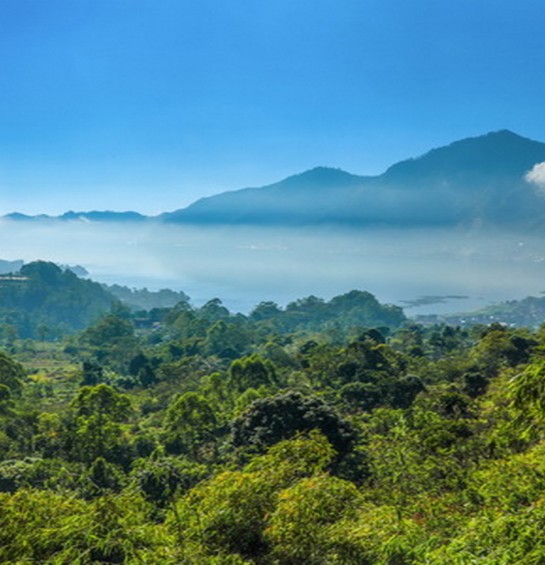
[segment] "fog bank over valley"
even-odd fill
[[[383,302],[394,303],[407,308],[407,315],[465,311],[481,307],[493,302],[540,294],[545,289],[544,276],[545,265],[544,238],[537,236],[448,228],[406,229],[277,228],[168,225],[159,223],[57,221],[47,220],[24,222],[0,219],[0,258],[13,261],[21,259],[27,262],[39,259],[65,264],[85,266],[93,280],[151,289],[170,288],[186,292],[197,305],[217,296],[232,310],[246,312],[261,301],[272,300],[282,305],[292,300],[313,294],[326,299],[352,289],[368,290]]]

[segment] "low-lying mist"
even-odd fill
[[[46,220],[22,222],[2,219],[0,223],[0,258],[8,260],[22,259],[28,261],[39,259],[84,266],[95,280],[151,289],[168,288],[185,291],[196,305],[217,296],[232,310],[247,312],[260,301],[273,300],[283,305],[292,300],[313,294],[326,299],[355,288],[372,292],[381,301],[403,305],[420,297],[448,296],[441,304],[431,299],[417,300],[407,314],[472,310],[495,301],[521,298],[538,294],[545,289],[545,240],[537,237],[440,228],[420,230],[311,228],[201,227],[170,225],[158,223],[118,223]]]

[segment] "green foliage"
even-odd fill
[[[513,332],[509,332],[506,328],[498,324],[494,324],[486,329],[480,341],[474,349],[473,353],[476,360],[479,365],[485,367],[487,376],[491,376],[497,373],[503,366],[514,366],[528,362],[533,348],[537,344],[534,339]]]
[[[264,565],[407,565],[423,563],[542,563],[545,559],[540,534],[544,523],[545,333],[496,326],[469,329],[411,325],[392,331],[382,325],[389,312],[395,318],[396,310],[381,307],[368,293],[352,292],[327,302],[312,296],[282,307],[264,302],[248,316],[231,314],[216,298],[198,309],[184,302],[170,309],[134,314],[119,306],[65,342],[40,343],[13,338],[9,356],[0,353],[0,522],[0,563],[102,563]],[[55,267],[27,271],[52,285],[64,278]]]
[[[4,416],[11,415],[15,404],[14,400],[12,398],[12,393],[10,388],[4,384],[0,384],[0,417]]]
[[[232,441],[234,446],[241,446],[254,447],[260,450],[277,442],[292,437],[299,432],[303,432],[317,429],[325,435],[339,454],[346,455],[352,448],[356,438],[355,430],[331,407],[318,398],[314,397],[306,397],[296,392],[288,392],[269,398],[256,401],[241,415],[232,424]]]
[[[523,506],[512,512],[487,512],[479,515],[467,521],[462,527],[460,532],[444,545],[429,553],[426,562],[435,565],[441,565],[445,563],[452,563],[458,565],[469,563],[508,565],[515,563],[523,565],[536,565],[545,562],[545,545],[542,533],[545,523],[545,500],[541,498],[530,507]]]
[[[88,327],[80,336],[80,341],[85,344],[95,347],[100,347],[106,344],[110,345],[114,345],[126,339],[134,337],[134,330],[132,325],[129,321],[112,314],[103,317],[93,325]]]
[[[4,281],[0,284],[0,321],[12,327],[21,338],[55,338],[64,333],[83,328],[102,313],[108,311],[117,300],[97,283],[79,278],[70,270],[64,270],[52,263],[37,261],[23,266],[18,273],[20,280]]]
[[[108,462],[101,456],[94,460],[90,467],[86,478],[87,482],[84,493],[91,497],[95,497],[103,495],[109,492],[119,492],[124,481],[124,477],[121,471],[112,464]]]
[[[340,388],[339,395],[352,409],[357,410],[370,411],[380,405],[383,399],[381,392],[378,386],[371,383],[352,382],[346,384]]]
[[[128,373],[130,369],[130,364],[138,353],[138,342],[136,338],[133,324],[128,320],[113,313],[102,317],[79,335],[79,345],[88,349],[91,356],[94,360],[93,364],[100,366],[107,365],[113,369],[122,373]]]
[[[129,288],[129,287],[114,284],[112,285],[104,285],[106,290],[131,309],[136,311],[171,308],[180,302],[188,302],[189,298],[184,292],[167,289],[162,289],[158,291],[151,291],[146,288],[140,289]]]
[[[277,386],[277,381],[274,366],[270,361],[261,359],[258,355],[255,354],[233,361],[229,368],[229,373],[228,384],[231,390],[239,394],[250,388],[258,389],[261,386],[266,387],[271,389]]]
[[[281,318],[281,323],[284,331],[294,331],[305,326],[314,330],[322,330],[333,323],[338,324],[339,328],[346,330],[353,327],[375,327],[386,326],[392,328],[397,328],[406,320],[401,308],[391,305],[381,305],[371,293],[354,290],[343,295],[335,297],[328,302],[312,296],[298,300],[287,305],[285,313]]]
[[[89,502],[45,491],[23,490],[14,495],[0,495],[0,563],[21,563],[30,562],[47,564],[74,563],[85,565],[96,563],[119,563],[138,562],[140,551],[153,549],[157,554],[163,542],[162,534],[146,520],[147,510],[143,502],[137,497],[127,494],[119,496],[104,496]]]
[[[286,564],[314,563],[331,563],[332,530],[338,521],[354,516],[360,496],[355,486],[350,482],[326,475],[318,475],[302,479],[293,486],[278,493],[278,502],[268,521],[268,525],[265,531],[265,537],[273,548],[271,552],[274,561]]]
[[[206,338],[204,342],[204,349],[209,354],[230,359],[235,359],[243,354],[248,350],[250,339],[242,324],[238,321],[232,322],[228,322],[223,319],[219,319],[209,326],[206,332]],[[215,319],[215,315],[211,318]]]
[[[132,413],[130,399],[125,395],[118,392],[109,385],[101,384],[94,387],[82,387],[72,404],[75,412],[75,428],[72,451],[79,460],[90,463],[101,457],[109,461],[124,463],[127,456],[126,450],[128,443],[122,428],[121,423],[127,420]]]
[[[278,492],[299,480],[321,470],[331,456],[331,450],[320,436],[315,434],[307,439],[300,438],[278,444],[267,454],[257,459],[243,471],[225,471],[198,485],[182,498],[178,507],[178,527],[182,528],[186,539],[203,548],[210,554],[234,553],[247,558],[255,557],[267,550],[268,543],[265,536],[265,529],[278,500]]]
[[[13,492],[22,486],[27,485],[28,476],[36,461],[32,459],[28,459],[5,460],[0,463],[0,492]]]
[[[424,493],[428,496],[445,496],[448,492],[462,490],[466,487],[467,475],[474,465],[474,461],[478,453],[479,446],[473,446],[468,440],[474,435],[469,422],[461,421],[452,422],[433,411],[417,408],[408,413],[401,410],[380,409],[374,412],[367,425],[368,442],[367,453],[369,458],[370,478],[374,490],[373,495],[378,502],[392,505],[401,515],[411,510],[411,501],[416,499]]]
[[[207,476],[208,470],[205,466],[185,458],[165,456],[159,449],[153,453],[148,459],[142,459],[135,461],[131,474],[144,498],[158,507],[163,508],[174,501],[177,494],[186,492]]]
[[[271,482],[275,482],[281,485],[290,485],[301,478],[320,473],[332,463],[337,453],[325,436],[316,430],[314,430],[307,434],[300,434],[289,440],[281,441],[268,449],[266,453],[258,456],[246,465],[247,471],[258,472],[263,475],[270,477]]]
[[[534,364],[528,365],[524,371],[512,378],[509,388],[509,394],[514,407],[519,412],[519,417],[529,423],[535,422],[542,423],[545,418],[545,361]]]
[[[262,535],[266,524],[266,517],[273,508],[274,500],[274,489],[264,478],[254,473],[245,473],[238,471],[222,472],[208,483],[195,487],[181,505],[179,511],[184,532],[190,540],[204,545],[210,553],[236,553],[248,557],[257,555],[265,551],[265,542]]]
[[[8,389],[10,393],[20,393],[22,386],[25,373],[24,369],[21,364],[18,363],[4,353],[0,351],[0,385],[4,385]]]
[[[120,393],[110,386],[103,384],[92,387],[82,387],[73,402],[73,404],[77,417],[90,417],[96,415],[107,418],[117,422],[127,419],[131,413],[131,404],[128,396]]]
[[[188,392],[178,397],[167,410],[165,427],[168,435],[168,444],[171,450],[178,452],[187,450],[196,456],[199,445],[212,440],[214,431],[218,424],[215,414],[206,399],[202,396],[194,392]]]

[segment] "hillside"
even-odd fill
[[[17,337],[54,340],[85,327],[109,311],[123,308],[135,311],[145,311],[161,308],[169,308],[180,302],[186,302],[190,299],[185,293],[164,289],[158,291],[130,288],[118,285],[106,285],[78,276],[87,272],[81,267],[64,266],[44,261],[37,261],[25,264],[21,261],[0,261],[0,292],[0,339],[11,341]]]
[[[318,167],[306,172],[291,176],[279,182],[261,188],[249,188],[226,192],[199,200],[185,209],[164,214],[159,218],[168,222],[276,224],[289,223],[295,224],[328,220],[332,217],[349,221],[345,213],[346,204],[368,181],[368,177],[360,177],[341,170],[323,167]]]
[[[466,139],[430,151],[422,156],[395,164],[381,175],[374,177],[357,176],[340,170],[320,167],[261,188],[248,188],[224,193],[201,199],[184,209],[161,215],[161,219],[170,222],[239,224],[307,224],[328,223],[361,226],[375,224],[399,227],[412,226],[467,224],[502,224],[527,227],[541,225],[545,211],[545,200],[524,177],[535,164],[545,161],[545,144],[524,138],[506,130]]]
[[[427,318],[437,322],[439,321],[451,325],[468,325],[498,323],[512,327],[525,327],[538,328],[545,322],[545,297],[529,296],[520,300],[512,300],[490,305],[482,309],[475,311],[456,315],[434,316]]]
[[[545,196],[541,187],[527,181],[526,175],[535,165],[545,161],[545,143],[527,139],[506,129],[476,137],[456,141],[447,146],[433,149],[421,156],[396,163],[379,176],[359,176],[339,169],[319,167],[294,175],[273,184],[224,192],[198,200],[185,208],[151,217],[132,212],[93,211],[89,212],[67,212],[59,216],[8,214],[4,218],[15,221],[49,220],[53,221],[124,222],[162,221],[167,223],[243,225],[319,225],[323,224],[361,227],[375,225],[392,227],[463,226],[501,226],[525,230],[540,230],[545,220]]]
[[[53,263],[37,261],[22,266],[17,272],[10,275],[1,275],[0,280],[0,335],[9,334],[23,338],[53,338],[66,332],[83,328],[113,306],[118,300],[98,283],[80,278],[69,269],[63,269]]]

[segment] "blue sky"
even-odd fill
[[[114,209],[155,213],[183,207],[201,196],[242,187],[263,185],[318,165],[339,167],[358,174],[377,174],[395,162],[461,138],[504,128],[545,142],[545,7],[542,0],[460,0],[453,2],[434,0],[179,0],[0,0],[0,212],[59,213],[68,210]]]

